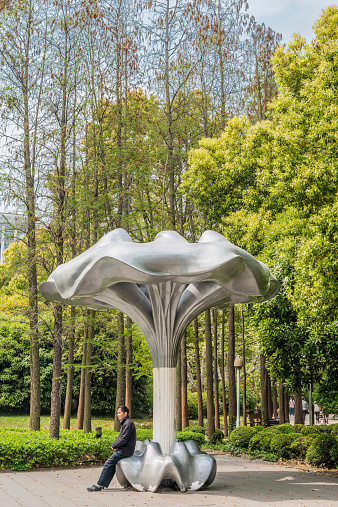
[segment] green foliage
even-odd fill
[[[329,425],[329,428],[332,435],[337,436],[338,436],[338,423],[334,423],[336,424]]]
[[[293,427],[290,423],[286,423],[281,425],[276,425],[272,427],[271,426],[271,430],[278,433],[285,434],[294,433],[294,425]]]
[[[249,444],[252,437],[264,429],[260,426],[249,427],[251,426],[240,426],[232,431],[229,437],[230,442],[235,446],[245,449],[248,449]]]
[[[311,426],[301,425],[302,426],[300,429],[299,433],[300,433],[305,436],[309,435],[310,436],[315,435],[319,435],[320,434],[320,430],[315,426]]]
[[[258,450],[249,453],[250,458],[255,459],[261,459],[267,461],[274,462],[278,461],[279,456],[278,455],[271,452],[261,451],[256,451]]]
[[[224,437],[224,433],[220,429],[216,428],[215,431],[209,440],[209,441],[211,444],[215,444],[216,442],[220,442]]]
[[[297,434],[292,433],[285,434],[281,433],[276,435],[271,439],[270,446],[271,451],[278,456],[282,458],[286,459],[290,458],[292,454],[291,447],[292,442],[297,438]]]
[[[317,425],[316,427],[322,435],[323,434],[331,434],[331,429],[330,425],[322,424],[321,425]]]
[[[316,435],[310,435],[308,436],[302,436],[298,437],[294,440],[293,441],[290,446],[291,452],[294,456],[301,459],[305,459],[306,454],[309,448],[315,441],[317,437]]]
[[[83,465],[100,462],[107,459],[111,454],[111,443],[117,438],[118,433],[111,430],[104,429],[101,438],[97,439],[94,433],[89,433],[85,434],[81,431],[75,430],[61,430],[59,440],[49,438],[49,433],[46,429],[39,432],[23,429],[19,430],[15,429],[9,430],[2,430],[0,436],[0,468],[19,471],[33,468]],[[152,438],[152,430],[137,430],[137,439],[143,441]]]
[[[336,455],[338,443],[337,442],[337,438],[331,435],[321,435],[311,444],[306,454],[306,460],[312,465],[323,467],[325,466],[330,467],[335,465],[335,459],[333,460],[331,456],[331,451],[335,457]]]
[[[205,434],[205,428],[202,427],[197,425],[189,425],[189,426],[183,429],[183,431],[193,432]]]
[[[258,451],[271,452],[270,444],[273,437],[274,438],[276,433],[269,428],[266,428],[261,431],[257,433],[251,438],[248,449],[251,454],[254,451]]]
[[[184,442],[189,440],[193,440],[199,444],[200,445],[204,443],[205,441],[205,436],[203,433],[199,433],[192,431],[179,431],[181,432],[177,432],[176,437],[179,442]]]

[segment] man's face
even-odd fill
[[[122,412],[120,408],[117,411],[117,416],[119,420],[120,421],[121,421],[127,416],[127,412]]]

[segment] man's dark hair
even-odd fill
[[[118,405],[117,410],[120,409],[122,412],[126,412],[128,416],[129,414],[129,408],[127,406],[123,405],[120,406],[119,407]]]

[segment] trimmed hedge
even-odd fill
[[[251,426],[240,426],[232,431],[229,437],[230,442],[235,446],[240,448],[247,449],[249,445],[251,438],[258,433],[264,429],[260,426],[249,427]]]
[[[309,448],[315,441],[318,436],[314,435],[309,435],[307,436],[297,436],[297,437],[291,444],[290,448],[293,455],[302,459],[305,459],[307,451]]]
[[[318,427],[312,427],[301,425],[297,425],[293,426],[287,423],[283,425],[273,426],[272,428],[252,427],[239,427],[232,431],[229,438],[230,443],[237,450],[242,452],[246,450],[252,457],[256,458],[261,457],[265,460],[265,456],[270,455],[286,459],[295,458],[306,459],[311,465],[333,467],[338,465],[338,438],[334,435],[338,430],[338,425],[333,425],[329,430],[332,434],[327,435],[322,433],[323,429]],[[327,431],[329,426],[325,426],[325,431]]]
[[[205,435],[205,428],[201,426],[195,425],[190,425],[192,426],[188,426],[181,431],[185,431],[192,432],[201,433]]]
[[[326,466],[331,467],[335,465],[335,456],[338,454],[337,445],[338,447],[337,440],[333,435],[322,435],[316,439],[314,443],[312,443],[308,450],[306,454],[306,460],[312,465],[321,467]],[[331,457],[334,456],[334,459]]]
[[[197,442],[200,446],[201,445],[205,442],[205,435],[201,433],[185,431],[180,431],[182,432],[177,432],[176,437],[179,442],[184,442],[189,440],[193,440]]]
[[[271,440],[270,444],[270,448],[272,452],[281,458],[287,459],[291,457],[292,454],[291,447],[292,442],[297,438],[297,434],[294,433],[292,434],[277,433]]]
[[[41,468],[82,465],[96,463],[106,460],[111,454],[111,443],[116,440],[118,433],[111,430],[104,430],[101,438],[96,438],[95,434],[91,433],[84,434],[81,430],[61,430],[59,440],[49,438],[49,430],[43,430],[36,432],[29,430],[20,430],[10,429],[1,431],[0,438],[0,469],[8,469],[18,471],[28,470],[34,468]],[[183,442],[189,440],[194,440],[200,445],[205,442],[204,434],[186,431],[177,433],[177,440]],[[137,429],[136,434],[138,440],[144,441],[152,438],[152,430],[145,430]]]

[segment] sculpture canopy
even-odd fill
[[[237,303],[262,302],[271,298],[279,291],[279,283],[271,274],[268,267],[243,250],[233,245],[224,236],[212,231],[204,231],[198,243],[190,243],[174,231],[164,231],[159,233],[153,242],[135,244],[124,229],[116,229],[103,237],[92,247],[72,260],[58,267],[40,287],[40,292],[48,300],[65,304],[84,306],[97,310],[117,309],[128,315],[140,327],[148,343],[152,357],[154,398],[153,415],[153,440],[159,443],[163,453],[168,455],[176,440],[176,364],[180,341],[187,326],[198,314],[214,305],[233,305]]]
[[[180,340],[188,324],[202,311],[212,306],[221,304],[227,306],[238,303],[261,302],[271,298],[279,291],[279,283],[271,274],[267,266],[260,262],[247,252],[233,245],[224,236],[212,231],[204,231],[198,243],[190,243],[174,231],[164,231],[159,233],[153,242],[145,243],[135,243],[124,229],[115,229],[100,239],[94,246],[70,261],[56,268],[47,281],[40,285],[40,292],[46,299],[64,304],[88,307],[97,310],[105,310],[114,308],[128,314],[144,333],[150,348],[154,367],[172,367],[176,365],[177,352]]]

